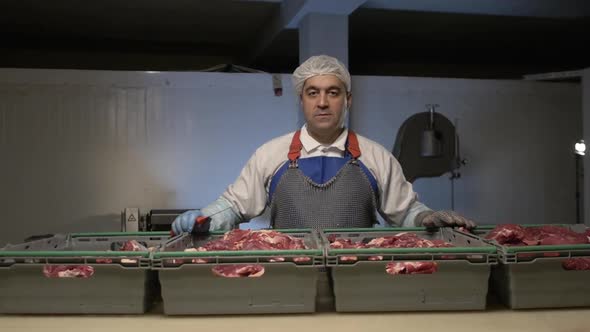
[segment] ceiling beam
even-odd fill
[[[544,73],[524,75],[522,79],[526,80],[536,81],[551,80],[570,79],[575,78],[579,78],[583,75],[583,70],[573,70],[569,71],[553,72],[548,73]]]
[[[300,22],[308,13],[315,13],[339,15],[349,15],[366,2],[366,0],[319,0],[309,1],[285,0],[283,3],[285,11],[286,17],[289,21],[286,21],[286,28],[294,29],[299,27]]]
[[[361,8],[416,11],[489,15],[534,17],[545,18],[577,18],[590,15],[590,1],[584,0],[478,0],[476,1],[470,0],[368,0]]]
[[[300,21],[309,13],[319,13],[341,15],[349,15],[367,1],[365,0],[282,0],[280,10],[264,25],[259,34],[259,38],[250,49],[246,51],[240,62],[245,65],[250,65],[257,57],[261,55],[264,51],[284,29],[298,29]]]

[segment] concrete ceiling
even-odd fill
[[[349,15],[349,62],[352,74],[502,78],[516,78],[536,72],[569,70],[590,67],[590,52],[582,47],[590,43],[590,0],[397,0],[393,1],[325,0],[242,1],[148,0],[107,0],[82,2],[73,0],[9,0],[0,2],[0,35],[3,41],[0,47],[0,67],[25,67],[140,70],[200,70],[217,64],[232,63],[264,71],[290,72],[298,65],[298,21],[309,12],[318,12]]]

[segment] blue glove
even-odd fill
[[[181,234],[185,232],[191,232],[194,226],[196,218],[203,215],[200,210],[191,210],[185,212],[178,216],[176,218],[173,222],[171,227],[174,234],[177,235]]]

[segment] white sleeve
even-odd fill
[[[416,227],[415,220],[416,216],[421,212],[425,211],[429,211],[432,210],[425,205],[417,200],[415,200],[410,206],[402,222],[402,227]]]
[[[229,185],[225,192],[221,196],[231,203],[235,213],[240,217],[241,221],[247,221],[259,215],[264,211],[267,201],[267,196],[266,187],[271,175],[267,171],[264,160],[265,154],[260,147],[251,157],[233,184]]]
[[[381,146],[368,149],[370,154],[366,157],[368,165],[366,165],[374,175],[377,181],[379,190],[379,204],[378,209],[380,214],[386,222],[395,227],[414,227],[414,220],[417,214],[423,211],[430,210],[427,206],[419,202],[417,194],[414,192],[412,184],[406,180],[400,164],[390,152]]]

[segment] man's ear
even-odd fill
[[[346,95],[347,101],[347,107],[350,108],[352,103],[352,94],[351,92],[347,92],[347,97]]]

